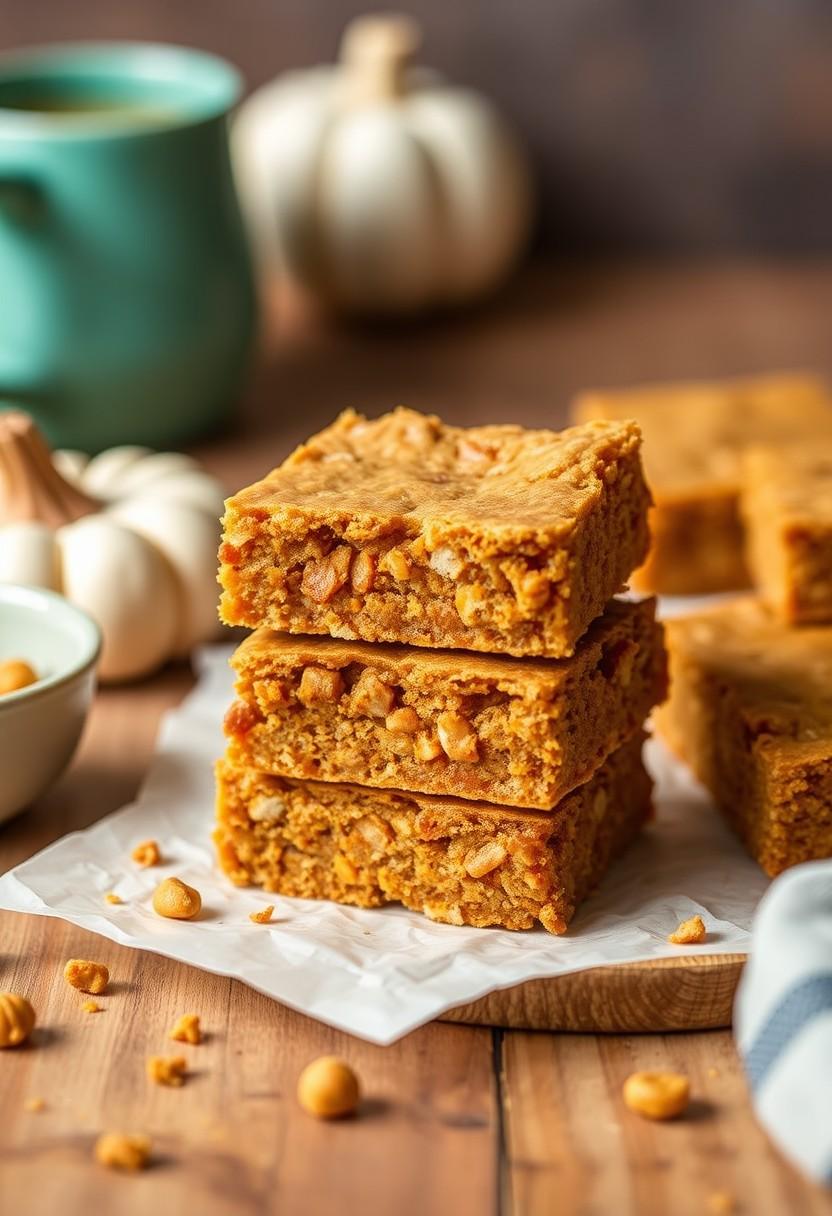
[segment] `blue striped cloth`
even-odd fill
[[[797,866],[777,879],[762,900],[753,925],[751,954],[737,995],[734,1022],[736,1039],[751,1089],[752,1101],[758,1118],[787,1157],[816,1180],[832,1186],[832,860]]]

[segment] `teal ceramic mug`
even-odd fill
[[[242,85],[233,67],[212,55],[175,46],[117,43],[56,45],[0,55],[0,408],[12,404],[33,414],[54,444],[95,450],[118,443],[141,443],[156,447],[176,445],[219,424],[240,380],[254,329],[254,294],[228,155],[226,121]]]

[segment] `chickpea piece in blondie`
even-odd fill
[[[128,1171],[137,1171],[144,1168],[148,1163],[152,1146],[150,1138],[144,1135],[111,1132],[100,1135],[94,1147],[95,1158],[102,1166]]]
[[[19,659],[11,659],[0,662],[0,696],[22,689],[36,682],[38,678],[36,673],[28,663]]]
[[[697,914],[687,920],[681,922],[675,931],[668,936],[668,941],[673,944],[681,945],[698,944],[704,941],[707,935],[707,931],[701,916]]]
[[[93,995],[99,995],[105,992],[109,981],[109,970],[104,964],[88,960],[70,959],[66,964],[64,970],[64,977],[70,985],[80,991]]]
[[[170,877],[163,880],[157,887],[154,893],[152,903],[157,914],[166,918],[190,920],[195,918],[201,910],[202,902],[199,892],[176,877]]]
[[[18,993],[0,993],[0,1048],[15,1047],[24,1042],[30,1035],[35,1025],[36,1017],[33,1007],[27,999]]]
[[[142,868],[148,868],[160,864],[161,858],[161,853],[158,845],[156,841],[151,839],[140,843],[136,845],[131,854],[131,858],[136,864]]]
[[[194,1045],[200,1044],[202,1040],[199,1015],[193,1014],[184,1014],[178,1018],[169,1035],[170,1040],[185,1042]]]
[[[298,1100],[303,1109],[313,1116],[326,1119],[342,1117],[353,1113],[357,1108],[360,1096],[359,1082],[354,1072],[344,1061],[332,1056],[323,1056],[306,1066],[299,1078],[297,1090]]]
[[[185,1058],[180,1056],[172,1057],[153,1056],[148,1058],[146,1068],[149,1079],[160,1085],[171,1087],[180,1087],[184,1085],[184,1078],[187,1066]]]
[[[647,1118],[654,1120],[662,1120],[671,1119],[683,1113],[689,1104],[690,1094],[689,1079],[684,1074],[644,1071],[631,1074],[626,1080],[623,1087],[623,1098],[629,1109]]]

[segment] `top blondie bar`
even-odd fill
[[[526,655],[569,656],[592,620],[643,559],[648,549],[647,510],[650,498],[641,467],[639,429],[633,421],[596,421],[561,432],[526,430],[516,425],[456,428],[409,409],[400,408],[372,422],[350,410],[298,449],[277,469],[227,501],[220,557],[221,615],[225,623],[353,639]]]

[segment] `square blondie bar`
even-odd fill
[[[655,600],[638,602],[612,601],[604,615],[592,624],[570,659],[525,659],[286,635],[260,629],[243,642],[231,660],[237,674],[237,699],[226,713],[225,728],[237,763],[277,775],[400,789],[549,810],[573,788],[590,778],[609,754],[640,728],[650,711],[666,695],[666,663],[661,626],[655,621]]]
[[[616,751],[590,781],[572,792],[549,814],[426,795],[279,778],[224,760],[218,764],[218,822],[214,837],[222,867],[235,884],[254,884],[280,894],[374,907],[397,901],[443,923],[527,929],[539,922],[552,933],[564,933],[577,905],[598,883],[611,862],[635,836],[650,813],[651,782],[641,762],[641,734]]]
[[[699,383],[660,384],[628,389],[584,393],[572,404],[575,420],[636,418],[643,430],[645,467],[656,506],[651,513],[652,547],[646,564],[633,576],[633,586],[672,595],[740,589],[749,584],[739,506],[742,451],[756,443],[778,445],[802,436],[810,440],[822,434],[832,437],[832,403],[826,383],[810,375],[783,375]]]
[[[832,856],[832,628],[787,629],[754,597],[741,597],[698,614],[666,622],[671,668],[671,696],[655,718],[659,733],[705,785],[754,858],[772,876],[797,863]]]
[[[407,409],[399,409],[372,422],[350,411],[295,452],[263,480],[228,499],[220,554],[221,614],[225,623],[350,639],[526,655],[565,656],[646,554],[649,494],[641,471],[639,430],[633,422],[595,422],[559,433],[503,425],[460,429]]]
[[[801,445],[750,449],[743,462],[742,512],[746,531],[748,559],[753,578],[762,597],[781,619],[790,624],[832,622],[832,440],[817,439]]]

